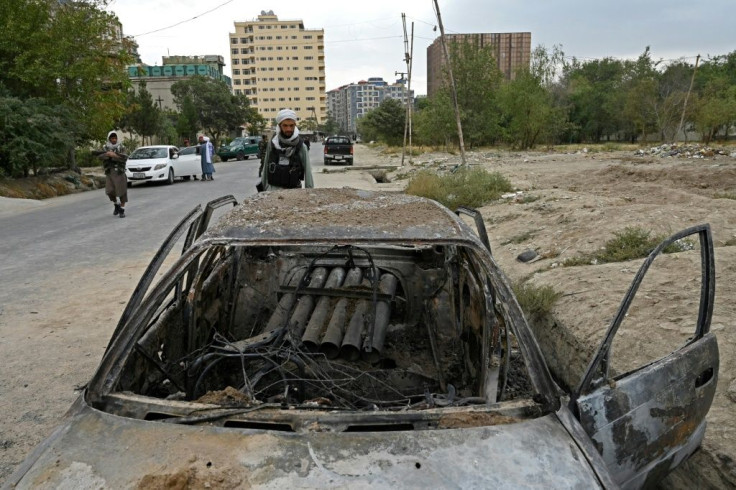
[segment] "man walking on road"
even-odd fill
[[[106,178],[106,182],[105,191],[110,200],[114,203],[114,209],[113,214],[121,218],[125,218],[125,211],[124,207],[128,200],[127,195],[127,185],[126,166],[127,156],[124,151],[122,144],[118,142],[118,137],[116,131],[109,131],[107,141],[102,150],[97,157],[102,160]]]

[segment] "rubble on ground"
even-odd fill
[[[670,144],[664,144],[646,149],[640,149],[635,152],[635,156],[652,156],[667,157],[690,158],[710,158],[718,155],[736,157],[736,152],[727,149],[719,148],[714,148],[699,144],[683,144],[674,143]]]

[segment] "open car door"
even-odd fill
[[[641,488],[654,484],[693,452],[699,446],[705,432],[705,418],[715,394],[719,363],[717,340],[710,330],[715,290],[715,267],[711,231],[708,223],[687,229],[668,238],[652,251],[640,268],[606,333],[603,341],[571,399],[571,408],[596,445],[615,481],[624,488]],[[654,260],[668,245],[691,235],[698,235],[700,244],[701,274],[699,311],[693,334],[685,345],[663,358],[616,377],[609,376],[611,348],[615,336],[647,271]],[[641,342],[647,342],[647,332],[641,332]]]
[[[139,307],[156,275],[159,270],[177,242],[186,231],[187,233],[181,253],[185,252],[191,245],[208,227],[214,210],[228,204],[237,205],[237,201],[231,194],[211,201],[202,210],[202,206],[198,205],[193,209],[174,227],[149,264],[126,306],[108,345],[108,349],[129,319],[133,312]],[[181,288],[177,288],[176,298],[180,296]]]

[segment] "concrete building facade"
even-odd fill
[[[224,58],[218,55],[206,55],[202,56],[162,56],[162,66],[152,66],[141,64],[128,67],[128,76],[132,84],[137,90],[141,82],[145,82],[147,91],[151,94],[154,101],[162,110],[178,111],[171,93],[171,86],[178,81],[196,75],[214,78],[231,85],[231,79],[223,74]]]
[[[387,98],[397,99],[405,105],[408,97],[409,103],[413,103],[414,95],[413,90],[409,91],[407,97],[407,90],[402,80],[390,85],[380,77],[373,77],[366,80],[340,87],[327,93],[328,107],[328,113],[344,133],[352,135],[357,134],[357,120],[380,105],[381,102]]]
[[[255,21],[234,23],[235,32],[230,33],[232,79],[234,93],[247,95],[251,105],[268,121],[272,121],[280,109],[289,108],[295,111],[300,120],[314,116],[319,124],[325,120],[327,112],[327,100],[325,92],[324,29],[305,29],[302,20],[281,20],[271,11],[262,11]]]
[[[471,42],[480,47],[490,46],[496,60],[498,67],[507,80],[513,80],[517,69],[529,67],[531,52],[531,32],[516,32],[514,33],[482,33],[460,34],[449,34],[445,36],[450,51],[450,44],[458,42]],[[427,49],[427,95],[432,96],[443,86],[445,76],[443,72],[445,60],[441,39],[438,37]]]

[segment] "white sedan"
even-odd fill
[[[193,152],[189,152],[184,149],[180,150],[175,146],[165,145],[139,147],[131,153],[126,163],[126,173],[129,187],[134,182],[146,182],[161,181],[171,184],[178,178],[188,180],[201,174],[200,156]]]

